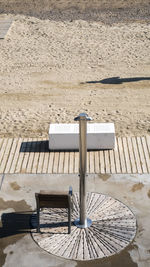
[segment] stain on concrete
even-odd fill
[[[150,199],[150,189],[147,194]]]
[[[131,257],[129,252],[129,248],[124,250],[121,253],[114,255],[110,257],[99,260],[90,261],[82,262],[77,262],[77,267],[110,267],[128,267],[138,267],[138,265],[134,262],[133,261]],[[131,246],[130,245],[130,249],[131,251]],[[133,247],[132,247],[133,250],[135,248]]]
[[[111,176],[112,175],[106,174],[99,174],[99,178],[103,180],[103,181],[107,181]]]
[[[134,185],[133,184],[131,191],[134,192],[135,192],[142,189],[144,187],[143,183],[138,183]]]
[[[6,247],[17,242],[17,241],[25,236],[30,230],[30,218],[32,211],[30,206],[23,200],[16,202],[18,201],[4,201],[1,197],[0,200],[0,209],[3,210],[10,208],[14,208],[15,212],[7,213],[4,211],[1,217],[0,234],[0,266],[3,266],[5,262],[5,259],[7,255],[4,251]],[[11,254],[13,254],[13,251],[11,251]]]
[[[10,185],[13,190],[20,190],[21,187],[18,185],[16,181],[15,182],[11,182]]]

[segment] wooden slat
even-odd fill
[[[131,166],[131,172],[133,173],[137,173],[136,163],[135,160],[133,148],[131,137],[128,137],[127,140],[128,147],[129,151],[129,155]]]
[[[59,159],[58,173],[63,173],[64,171],[64,152],[60,152]]]
[[[10,171],[10,170],[12,163],[15,153],[17,147],[18,139],[19,138],[14,138],[13,141],[10,153],[9,152],[9,157],[5,168],[4,173],[9,173]]]
[[[52,173],[53,169],[54,157],[54,152],[50,152],[49,160],[48,165],[48,173]]]
[[[108,150],[105,150],[104,153],[105,167],[105,171],[106,173],[110,173],[110,163]]]
[[[150,158],[150,136],[146,136],[146,141],[149,155]]]
[[[37,138],[37,142],[35,144],[35,151],[33,161],[32,167],[32,171],[30,172],[34,173],[37,173],[38,163],[39,162],[40,150],[41,139],[39,138]]]
[[[8,138],[7,146],[5,148],[4,155],[0,165],[0,173],[4,173],[5,167],[7,163],[7,161],[9,157],[10,152],[13,141],[13,140],[11,137],[9,140]]]
[[[94,173],[95,171],[95,167],[94,169],[95,165],[94,152],[92,151],[89,152],[90,159],[89,163],[90,169],[89,167],[90,170],[89,171],[90,173]]]
[[[35,152],[34,152],[36,148],[36,141],[37,139],[36,138],[32,138],[30,141],[31,143],[29,157],[28,162],[26,168],[26,172],[28,173],[32,173],[32,167],[33,163],[34,155]]]
[[[17,163],[18,163],[20,152],[21,145],[23,140],[22,138],[19,138],[17,142],[16,151],[15,151],[13,159],[11,165],[9,173],[15,173]]]
[[[2,144],[4,140],[3,138],[0,138],[0,152],[1,150]]]
[[[41,142],[40,152],[38,165],[37,172],[38,173],[42,173],[43,168],[43,164],[45,152],[45,139],[42,139]]]
[[[74,173],[74,152],[70,152],[69,159],[70,157],[69,171],[69,173]]]
[[[49,158],[50,154],[50,151],[47,150],[47,146],[46,148],[45,146],[45,151],[46,149],[44,157],[43,168],[42,173],[47,173],[48,167]],[[46,142],[45,145],[46,146]]]
[[[147,145],[145,137],[142,137],[141,139],[143,147],[145,158],[147,166],[148,172],[149,174],[150,172],[150,154],[149,154]]]
[[[5,138],[1,146],[0,155],[0,165],[1,167],[1,163],[3,159],[5,153],[6,145],[7,147],[8,138]]]
[[[139,137],[137,137],[137,142],[139,153],[140,161],[142,169],[143,174],[144,173],[147,173],[147,170],[146,163],[143,151],[142,143],[141,142],[141,138]]]
[[[21,171],[19,172],[24,173],[28,172],[27,171],[27,166],[29,158],[29,153],[31,145],[31,143],[32,139],[30,138],[27,139],[26,149],[24,155],[24,157],[22,163]]]
[[[136,162],[136,165],[138,173],[142,173],[141,163],[140,160],[139,156],[138,151],[136,140],[136,138],[134,137],[132,137],[132,141],[134,153]]]
[[[27,140],[29,139],[26,138],[24,139],[22,139],[22,143],[20,149],[21,147],[21,152],[19,149],[19,155],[18,160],[16,166],[15,173],[20,173],[21,172],[22,164],[24,157],[27,144]]]
[[[124,137],[122,138],[124,151],[126,165],[127,173],[131,173],[131,165],[128,151],[128,147],[126,137]]]
[[[117,137],[116,140],[116,145],[114,151],[115,163],[116,169],[116,173],[121,173],[121,168],[119,154],[118,146]]]
[[[94,158],[95,156],[95,173],[100,173],[100,162],[99,155],[99,151],[95,151],[94,154],[95,152]]]
[[[75,168],[74,169],[75,173],[79,173],[79,152],[75,152]]]
[[[114,150],[110,150],[109,152],[110,162],[110,166],[111,172],[112,174],[116,173],[115,163]]]
[[[120,159],[121,169],[121,173],[126,173],[126,168],[125,164],[124,153],[122,143],[122,141],[120,137],[119,136],[117,142],[118,140],[118,147]]]
[[[64,163],[64,173],[68,173],[69,171],[69,152],[65,152]]]
[[[59,159],[59,152],[55,152],[54,157],[53,170],[52,172],[54,173],[58,173]]]
[[[99,156],[100,154],[100,173],[104,174],[105,173],[105,169],[104,156],[103,150],[101,150]]]

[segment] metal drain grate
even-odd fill
[[[109,196],[96,193],[87,193],[87,216],[92,219],[93,223],[89,228],[82,229],[78,228],[72,223],[72,228],[71,234],[67,234],[68,228],[67,221],[68,219],[67,210],[63,209],[42,209],[40,216],[40,221],[41,233],[36,233],[36,229],[32,229],[32,234],[33,238],[41,248],[52,254],[69,259],[78,260],[92,260],[111,256],[118,253],[126,247],[134,239],[136,232],[136,220],[134,215],[128,207],[121,202]],[[79,197],[78,193],[74,193],[74,210],[72,216],[72,222],[79,216]],[[33,228],[36,228],[36,214],[33,215],[31,220]]]

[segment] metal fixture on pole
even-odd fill
[[[85,228],[89,227],[92,223],[91,219],[87,218],[86,209],[86,175],[87,157],[87,121],[91,121],[92,119],[85,113],[80,113],[79,116],[74,119],[75,121],[79,121],[79,162],[80,166],[79,164],[80,188],[80,218],[76,219],[75,222],[74,222],[77,227],[81,228]]]

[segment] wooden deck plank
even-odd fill
[[[17,141],[16,151],[15,151],[13,159],[11,165],[9,173],[15,173],[16,168],[19,158],[21,145],[23,140],[22,138],[19,138]]]
[[[49,160],[48,165],[48,171],[47,172],[51,174],[52,174],[53,169],[54,157],[54,152],[50,152]]]
[[[74,173],[74,160],[75,162],[74,157],[74,152],[70,152],[69,159],[70,157],[69,171],[69,173]]]
[[[48,168],[48,164],[49,160],[50,152],[47,146],[48,144],[47,140],[45,140],[45,152],[43,166],[42,173],[47,173]]]
[[[59,155],[60,153],[59,152],[55,152],[54,157],[53,169],[53,173],[58,173],[59,159]]]
[[[1,151],[2,144],[4,140],[3,138],[0,138],[0,151]],[[2,152],[0,152],[0,153],[1,153]]]
[[[69,173],[69,152],[65,152],[64,159],[64,173]]]
[[[5,148],[4,155],[0,165],[0,173],[4,173],[5,167],[7,163],[7,161],[9,157],[10,152],[13,141],[13,139],[11,138],[9,138],[7,144]]]
[[[15,173],[20,173],[21,172],[22,164],[24,157],[26,149],[27,144],[27,140],[29,139],[26,138],[24,139],[22,139],[21,147],[20,147],[18,160],[16,166]]]
[[[115,163],[116,169],[116,173],[121,173],[121,168],[119,154],[118,145],[118,141],[116,137],[116,145],[114,151]]]
[[[110,166],[110,169],[112,170],[110,170],[112,174],[116,173],[115,163],[114,150],[109,150]]]
[[[148,149],[149,155],[150,158],[150,136],[146,136],[146,141]]]
[[[104,157],[104,153],[102,149],[100,152],[99,150],[100,162],[100,173],[105,174],[105,168]]]
[[[38,164],[39,160],[40,152],[41,139],[39,138],[37,138],[37,142],[35,144],[35,150],[32,166],[32,171],[30,171],[34,174],[37,173]]]
[[[10,171],[11,166],[15,153],[18,141],[18,138],[14,138],[13,141],[12,146],[10,151],[8,160],[6,164],[6,166],[4,172],[5,173],[9,173]]]
[[[132,141],[134,153],[135,158],[136,162],[136,165],[138,173],[142,173],[141,162],[140,161],[137,145],[136,138],[134,137],[132,137]]]
[[[90,173],[90,153],[91,152],[87,151],[87,158],[86,171],[88,173]],[[80,156],[79,155],[79,157],[80,157]],[[79,170],[78,171],[79,173]]]
[[[135,160],[133,148],[131,137],[127,137],[127,142],[129,151],[129,155],[131,166],[131,172],[133,173],[137,173],[136,163]]]
[[[79,173],[79,152],[75,152],[75,166],[74,171],[75,173]]]
[[[147,138],[143,137],[141,139],[143,147],[145,158],[147,166],[148,172],[149,174],[150,172],[150,155],[148,151],[147,142],[146,144],[146,139]]]
[[[89,171],[90,173],[94,173],[95,172],[95,168],[93,167],[95,167],[95,163],[94,152],[92,151],[89,152],[89,158],[90,156],[89,161]]]
[[[104,157],[105,167],[105,171],[106,173],[110,173],[111,172],[110,169],[110,165],[109,154],[108,150],[105,150],[104,153]]]
[[[64,152],[60,152],[59,159],[58,173],[63,173],[64,171]]]
[[[24,155],[23,161],[22,162],[21,173],[27,173],[27,168],[30,152],[31,146],[32,142],[31,144],[32,139],[30,138],[27,139],[26,149]]]
[[[127,173],[131,173],[131,165],[129,155],[127,142],[126,137],[123,137],[122,139],[124,151],[125,159]]]
[[[42,173],[43,167],[44,158],[45,152],[45,139],[42,138],[41,143],[40,149],[39,160],[38,164],[37,173]]]
[[[141,138],[139,137],[137,137],[137,142],[139,154],[141,166],[142,167],[142,171],[143,173],[147,173],[148,171],[146,166],[146,162],[145,159],[142,145],[141,140]]]
[[[38,139],[34,138],[31,138],[30,143],[31,141],[31,144],[30,149],[28,162],[26,168],[26,172],[28,173],[32,173],[32,166],[34,157],[34,153],[36,152],[34,152],[36,148],[36,140]]]
[[[100,162],[99,155],[99,151],[96,151],[94,152],[95,156],[94,154],[95,160],[95,173],[100,173]]]
[[[0,155],[0,167],[5,153],[6,145],[7,147],[8,138],[4,138],[3,142],[1,146]]]
[[[125,164],[124,153],[122,144],[122,140],[121,137],[118,137],[118,147],[120,159],[121,169],[121,173],[126,173],[126,168]]]

